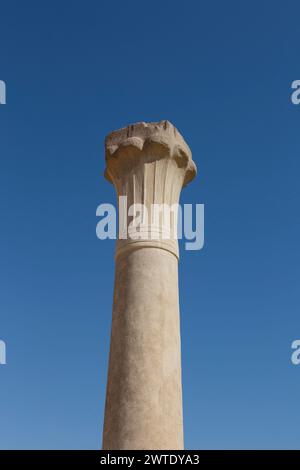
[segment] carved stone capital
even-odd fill
[[[181,189],[193,179],[196,174],[196,166],[192,159],[191,151],[178,130],[168,121],[149,123],[140,122],[110,133],[106,138],[105,143],[106,168],[105,173],[106,178],[114,184],[118,196],[127,196],[127,207],[139,204],[143,205],[149,218],[154,204],[171,206],[178,203]],[[126,253],[130,250],[148,246],[161,248],[171,252],[178,256],[178,244],[172,235],[168,239],[160,240],[149,239],[150,232],[165,233],[164,229],[158,222],[158,226],[154,227],[152,221],[145,221],[142,232],[145,236],[141,235],[139,239],[129,240],[120,239],[117,243],[117,255]],[[170,233],[174,233],[173,226]]]
[[[105,138],[106,162],[107,165],[105,173],[106,178],[111,182],[131,172],[135,166],[141,163],[139,160],[143,157],[143,163],[149,163],[165,158],[174,160],[177,164],[178,168],[183,169],[185,173],[183,184],[185,185],[191,181],[196,174],[196,166],[192,159],[191,151],[178,130],[168,121],[161,121],[150,123],[140,122],[112,132]]]

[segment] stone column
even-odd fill
[[[141,213],[143,217],[139,229],[131,228],[131,238],[126,238],[126,228],[123,222],[131,223],[131,215],[120,221],[119,238],[116,245],[116,265],[111,339],[103,438],[103,449],[145,449],[183,449],[183,432],[180,331],[178,288],[178,243],[174,233],[176,222],[172,216],[169,231],[162,219],[150,220],[152,204],[166,204],[170,206],[178,203],[181,190],[197,173],[189,148],[176,128],[168,120],[155,123],[138,123],[111,133],[106,137],[106,178],[114,184],[118,197],[127,195],[127,209],[133,204],[143,204],[145,208]]]

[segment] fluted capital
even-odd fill
[[[178,245],[177,240],[174,236],[177,226],[174,217],[171,221],[167,230],[160,219],[153,222],[152,212],[155,205],[172,206],[178,204],[182,187],[191,181],[196,173],[196,166],[192,159],[191,151],[178,130],[168,121],[159,122],[149,123],[140,122],[110,133],[105,139],[106,164],[105,177],[115,185],[118,196],[126,196],[128,208],[134,205],[142,205],[148,218],[142,221],[142,225],[136,233],[137,237],[133,240],[123,239],[127,237],[120,236],[117,245],[117,255],[126,251],[144,246],[157,247],[170,251],[178,257]],[[127,223],[131,222],[127,217]],[[153,239],[153,232],[156,239]]]
[[[105,173],[106,178],[111,182],[127,173],[131,172],[135,166],[139,164],[139,160],[144,156],[144,163],[165,158],[173,159],[177,163],[178,167],[185,170],[184,185],[190,182],[196,174],[196,166],[193,161],[190,149],[176,127],[167,120],[151,123],[139,122],[113,132],[108,135],[105,140],[105,153],[107,166]]]

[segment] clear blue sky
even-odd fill
[[[0,3],[0,78],[7,83],[7,106],[0,106],[0,202],[1,220],[0,243],[0,338],[7,343],[7,366],[0,366],[0,448],[48,448],[91,449],[100,448],[105,393],[113,286],[113,242],[96,239],[96,207],[103,202],[115,202],[114,189],[103,178],[104,163],[103,140],[107,132],[133,122],[169,119],[178,127],[191,147],[198,169],[198,178],[184,191],[182,202],[205,203],[206,223],[205,248],[198,252],[181,252],[180,277],[185,433],[185,448],[300,448],[299,424],[300,368],[291,364],[291,341],[300,338],[300,258],[299,254],[300,152],[300,107],[290,104],[290,82],[300,78],[299,48],[300,8],[298,1],[281,2],[263,1],[132,1],[128,2],[72,1],[12,1]]]

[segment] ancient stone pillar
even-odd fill
[[[127,209],[133,204],[145,206],[139,210],[143,217],[139,229],[131,228],[131,238],[126,238],[126,226],[132,219],[133,212],[127,218],[122,215],[116,249],[115,281],[111,340],[103,438],[103,449],[183,449],[183,432],[180,330],[178,290],[178,243],[174,233],[176,221],[172,216],[169,230],[161,217],[150,220],[152,204],[164,204],[169,206],[178,203],[182,186],[186,184],[195,176],[196,170],[189,148],[176,128],[168,120],[155,123],[138,123],[111,133],[106,137],[106,178],[114,184],[118,196],[127,196]]]

